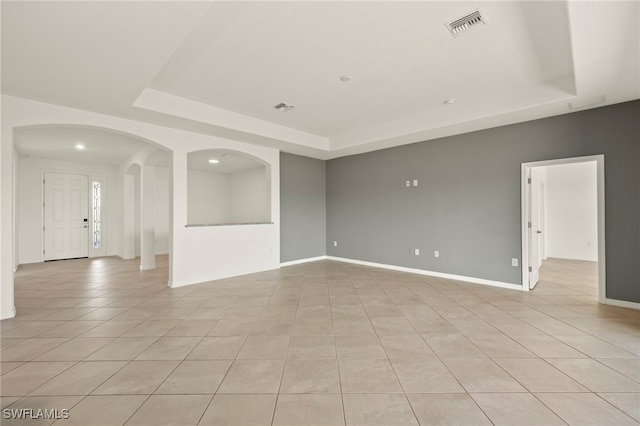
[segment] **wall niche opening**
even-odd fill
[[[235,151],[214,149],[191,152],[187,155],[188,170],[187,177],[187,226],[208,226],[271,223],[271,170],[270,165],[250,155]]]

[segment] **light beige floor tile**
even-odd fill
[[[136,357],[137,360],[183,360],[198,344],[202,338],[199,337],[162,337]]]
[[[99,395],[145,394],[152,394],[159,386],[173,371],[179,363],[178,361],[132,361],[124,367],[95,390],[92,394]]]
[[[169,425],[182,426],[197,425],[202,415],[213,397],[209,395],[151,395],[129,420],[126,425],[131,426],[135,425],[156,426]]]
[[[87,395],[108,379],[127,364],[122,361],[101,361],[99,362],[80,362],[65,371],[33,391],[30,395]]]
[[[390,361],[405,393],[447,393],[466,392],[455,378],[438,358],[434,356],[429,359],[391,359]]]
[[[202,337],[208,334],[218,322],[218,320],[192,320],[186,319],[167,332],[165,336],[195,337]]]
[[[445,359],[444,362],[451,372],[464,387],[469,392],[527,392],[522,386],[505,372],[492,360],[474,359]]]
[[[396,359],[403,358],[413,359],[426,358],[432,358],[435,354],[420,336],[416,334],[411,334],[409,335],[399,335],[381,336],[380,341],[388,357]]]
[[[284,372],[280,389],[280,393],[340,393],[340,382],[338,370],[338,365],[336,359],[290,359],[286,361]]]
[[[593,392],[640,392],[640,383],[634,381],[592,359],[550,359],[549,362],[557,368]]]
[[[287,354],[290,337],[286,336],[258,335],[249,335],[237,356],[237,359],[285,359]]]
[[[68,338],[34,338],[23,341],[16,345],[3,350],[1,353],[1,358],[3,362],[12,361],[30,361],[42,354],[47,352],[52,349],[63,344],[69,340]]]
[[[21,338],[0,338],[0,352],[10,348],[31,339]]]
[[[77,320],[99,320],[106,321],[112,319],[117,316],[127,311],[130,308],[112,308],[100,307],[88,313],[77,318]]]
[[[297,318],[294,322],[293,331],[293,335],[320,336],[331,336],[334,334],[332,321],[330,317],[323,318],[311,317],[309,318]]]
[[[155,392],[157,394],[214,394],[225,376],[231,364],[231,360],[207,360],[205,361],[183,361],[169,376]]]
[[[512,338],[538,356],[544,358],[569,358],[573,359],[578,358],[586,358],[586,355],[563,343],[551,336],[545,335],[514,335]]]
[[[505,335],[485,334],[480,335],[468,335],[467,337],[471,342],[488,356],[493,359],[535,358],[538,357],[519,344],[514,341]]]
[[[77,337],[37,357],[34,361],[80,361],[93,353],[112,341],[112,338],[91,338]]]
[[[371,322],[378,336],[416,335],[418,334],[411,324],[404,318],[395,317],[391,318],[372,318]]]
[[[181,322],[178,320],[173,320],[148,320],[143,322],[122,335],[122,337],[158,337],[162,336],[175,326]]]
[[[343,397],[344,409],[347,426],[390,426],[419,425],[404,394],[345,394]]]
[[[273,394],[216,394],[213,399],[210,405],[204,414],[200,423],[201,425],[250,426],[271,426],[277,395]]]
[[[48,331],[66,323],[66,321],[31,321],[29,322],[25,322],[24,324],[6,331],[3,330],[2,335],[3,338],[34,338]]]
[[[284,360],[235,360],[232,365],[219,389],[218,393],[277,393],[279,388],[284,367]]]
[[[402,389],[394,372],[388,360],[384,359],[339,359],[339,368],[342,393],[387,393],[402,392]]]
[[[278,398],[275,411],[273,423],[274,426],[307,426],[344,425],[344,419],[341,395],[324,394],[288,395],[282,393]]]
[[[258,321],[253,328],[250,333],[250,335],[263,335],[278,336],[285,335],[290,336],[292,332],[293,324],[293,320],[267,320],[263,321]]]
[[[640,394],[636,393],[599,393],[598,395],[605,400],[631,417],[640,423]]]
[[[202,339],[189,355],[187,359],[191,360],[224,359],[235,359],[240,350],[243,345],[246,338],[245,336],[218,336],[214,337],[206,337]]]
[[[605,359],[598,359],[599,362],[634,380],[640,383],[640,358],[636,358],[630,359],[627,358],[623,359],[619,359],[607,358]]]
[[[355,358],[360,359],[365,358],[374,359],[386,359],[387,355],[378,338],[374,335],[368,335],[366,334],[361,336],[356,335],[350,336],[335,336],[335,340],[338,358]]]
[[[475,394],[471,394],[472,397],[484,412],[496,426],[527,425],[535,426],[548,425],[565,425],[562,420],[532,395],[528,393],[479,393]]]
[[[288,349],[287,358],[336,358],[336,350],[334,338],[333,336],[299,336],[294,334],[291,338]]]
[[[1,388],[0,391],[3,396],[21,396],[26,395],[38,387],[72,366],[74,362],[39,362],[37,363],[27,363],[2,376]]]
[[[115,339],[95,352],[88,356],[85,360],[88,361],[125,360],[133,360],[141,353],[155,342],[159,337],[121,337]]]
[[[466,426],[473,425],[480,426],[484,425],[489,426],[492,424],[468,394],[408,394],[407,397],[416,416],[421,425],[438,426]]]
[[[569,335],[567,336],[554,336],[559,340],[573,347],[583,353],[593,358],[637,358],[637,356],[618,347],[592,336]]]
[[[256,323],[256,319],[248,319],[244,320],[236,319],[221,319],[208,334],[210,336],[247,336],[251,331]]]
[[[69,321],[40,335],[40,337],[66,337],[71,338],[76,337],[98,326],[104,322],[101,321]]]
[[[441,335],[422,335],[423,338],[435,353],[442,358],[487,358],[487,356],[464,336],[459,334],[443,334]]]
[[[117,320],[113,320],[107,321],[85,332],[81,337],[119,337],[135,327],[141,324],[141,321],[137,320]]]
[[[545,361],[538,359],[499,359],[494,361],[499,365],[521,384],[527,388],[530,392],[586,392],[590,391]]]
[[[622,426],[627,425],[637,425],[637,422],[619,410],[596,395],[591,393],[565,393],[561,394],[553,393],[539,393],[535,396],[539,399],[567,423],[571,425],[597,426],[610,425]]]
[[[23,362],[0,362],[0,375],[3,375],[19,367],[25,363]]]
[[[56,423],[60,426],[122,426],[131,416],[144,402],[149,397],[146,395],[107,395],[105,396],[87,396],[70,410],[68,419]]]
[[[359,336],[368,335],[374,336],[375,332],[373,327],[370,322],[368,318],[358,319],[344,319],[336,320],[334,317],[333,322],[334,332],[336,336],[353,336],[355,335]]]

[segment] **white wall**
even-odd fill
[[[225,173],[220,173],[201,170],[194,170],[190,169],[188,172],[188,215],[187,220],[188,224],[214,224],[227,223],[230,221],[229,212],[229,175]]]
[[[546,167],[546,203],[547,257],[580,260],[597,261],[597,164],[593,162],[551,166]]]
[[[17,214],[20,218],[17,231],[18,263],[22,264],[39,262],[43,261],[43,233],[42,229],[43,221],[43,185],[42,181],[44,172],[78,173],[88,175],[90,181],[102,181],[102,249],[95,249],[89,244],[89,256],[116,255],[118,245],[118,219],[119,199],[117,173],[116,167],[105,165],[55,160],[18,156],[17,194]]]
[[[229,186],[230,190],[230,203],[231,209],[230,216],[233,218],[233,222],[241,223],[270,222],[268,206],[268,182],[265,167],[261,166],[251,169],[237,172],[230,174]]]
[[[167,254],[169,251],[169,211],[170,207],[169,192],[169,187],[170,183],[168,167],[157,166],[155,172],[154,197],[154,212],[155,216],[154,220],[155,230],[155,254]]]

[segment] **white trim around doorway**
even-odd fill
[[[529,279],[529,236],[527,222],[528,218],[529,202],[528,198],[529,192],[527,181],[531,169],[537,167],[590,162],[596,162],[597,166],[597,206],[598,264],[598,299],[599,303],[613,304],[611,299],[606,299],[606,275],[605,242],[605,199],[604,154],[589,156],[575,157],[524,163],[521,164],[521,237],[522,247],[521,251],[522,279],[522,288],[525,292],[530,290]]]

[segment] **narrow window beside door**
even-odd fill
[[[100,182],[95,182],[95,180],[92,184],[92,191],[93,225],[93,248],[101,248],[101,186]]]

